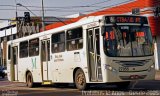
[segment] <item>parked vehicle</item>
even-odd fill
[[[0,66],[0,76],[3,78],[5,78],[5,76],[7,73],[6,69],[7,71],[6,67],[4,67]]]

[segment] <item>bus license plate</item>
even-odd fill
[[[129,68],[127,67],[119,67],[119,72],[124,72],[129,71]]]

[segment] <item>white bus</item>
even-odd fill
[[[92,16],[83,18],[77,22],[43,32],[35,34],[25,37],[10,41],[7,44],[7,59],[8,79],[11,81],[26,82],[28,87],[33,87],[35,83],[50,84],[57,83],[75,83],[76,87],[81,90],[86,89],[89,84],[97,84],[102,83],[106,84],[113,83],[120,87],[127,87],[130,83],[130,81],[139,80],[153,80],[155,77],[155,66],[153,48],[152,37],[150,29],[147,18],[142,16],[122,15],[108,15],[106,16]]]

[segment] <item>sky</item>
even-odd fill
[[[43,0],[44,6],[44,15],[47,16],[54,16],[61,17],[78,13],[82,13],[86,14],[87,13],[91,13],[98,10],[101,10],[107,7],[108,6],[112,6],[121,3],[126,3],[128,1],[132,1],[130,0]],[[19,3],[23,5],[24,6],[17,6],[17,10],[18,16],[24,16],[24,12],[26,12],[29,10],[33,12],[33,14],[30,13],[32,17],[33,16],[42,16],[42,10],[41,6],[42,4],[42,0],[0,0],[0,19],[7,19],[14,18],[16,15],[16,4]],[[27,9],[28,7],[28,10]]]

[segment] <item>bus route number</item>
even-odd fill
[[[129,68],[127,67],[119,67],[119,71],[122,72],[130,71],[129,70]]]

